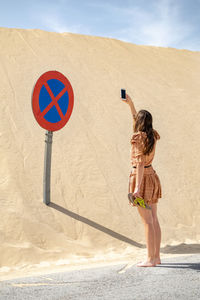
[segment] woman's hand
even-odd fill
[[[127,94],[126,95],[126,99],[128,104],[132,103],[132,101],[131,97]]]
[[[136,188],[132,194],[132,198],[134,201],[136,197],[142,198],[140,194],[140,191],[137,189]],[[136,205],[133,201],[132,203],[129,199],[129,205],[133,206],[137,206],[137,203]]]
[[[135,189],[133,193],[134,198],[135,197],[137,197],[141,198],[140,191],[139,189]]]
[[[134,196],[136,198],[137,197],[142,198],[140,194],[139,190],[135,190],[132,194],[134,199]],[[133,204],[130,200],[129,203],[129,205],[133,206],[137,206],[133,201]]]
[[[131,97],[127,94],[126,95],[126,99],[123,99],[121,98],[123,102],[127,102],[125,103],[130,104],[132,103],[132,101]]]

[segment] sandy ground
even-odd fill
[[[35,30],[24,30],[0,28],[0,96],[1,100],[0,119],[0,205],[0,273],[3,278],[12,274],[29,273],[39,268],[58,268],[63,265],[71,266],[139,258],[139,252],[143,255],[145,239],[143,226],[136,209],[129,206],[127,199],[128,177],[130,170],[130,140],[132,133],[132,121],[129,107],[119,99],[120,89],[125,88],[134,100],[136,109],[147,109],[153,114],[153,126],[159,133],[161,138],[157,145],[156,154],[153,165],[161,181],[163,195],[159,202],[158,214],[162,231],[162,246],[167,252],[162,255],[187,254],[199,247],[200,201],[200,161],[198,157],[200,129],[199,125],[200,95],[199,75],[200,69],[200,52],[157,47],[138,46],[112,39],[65,33],[61,34]],[[70,81],[74,91],[74,108],[71,117],[65,128],[53,134],[51,192],[51,206],[44,206],[43,201],[43,175],[45,130],[36,123],[31,109],[31,97],[33,88],[40,75],[49,70],[56,70],[64,74]]]

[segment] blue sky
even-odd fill
[[[0,0],[1,4],[0,17],[0,27],[9,27],[30,29],[35,28],[49,31],[64,32],[68,32],[114,38],[140,45],[149,45],[166,47],[170,47],[200,51],[200,0],[107,0],[109,1],[101,0],[70,0],[31,0]]]

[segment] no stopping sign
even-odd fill
[[[34,87],[32,97],[32,108],[34,116],[39,125],[43,128],[50,131],[56,131],[60,129],[65,126],[69,119],[71,115],[73,109],[74,101],[74,96],[72,87],[68,79],[61,73],[57,71],[48,71],[39,77]]]

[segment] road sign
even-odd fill
[[[60,129],[65,126],[69,119],[71,115],[73,109],[74,101],[74,96],[72,87],[68,79],[61,73],[57,71],[48,71],[39,77],[35,85],[32,96],[32,109],[36,120],[41,127],[49,131],[56,131]]]
[[[71,115],[73,108],[74,103],[74,99],[73,90],[71,85],[67,78],[61,73],[56,71],[48,71],[39,77],[37,81],[33,90],[32,99],[32,109],[36,120],[42,128],[46,129],[45,150],[44,166],[43,189],[43,201],[47,206],[50,202],[50,188],[51,166],[51,158],[53,135],[53,131],[56,131],[62,128],[68,121]]]

